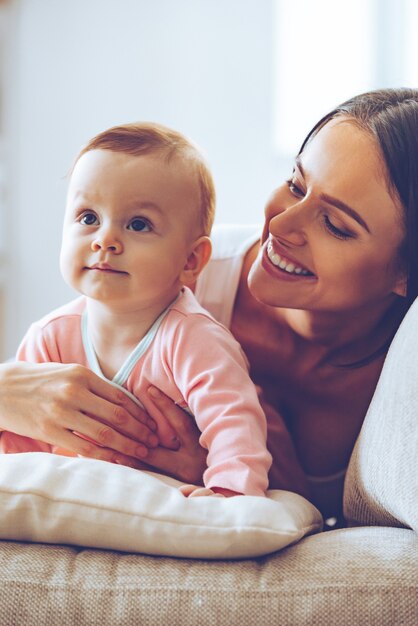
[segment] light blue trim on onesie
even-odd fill
[[[87,307],[84,311],[81,320],[81,328],[82,342],[90,369],[99,376],[113,385],[122,391],[128,396],[139,406],[143,408],[142,403],[129,391],[123,386],[140,357],[145,353],[151,344],[163,320],[172,306],[180,296],[177,296],[173,302],[160,314],[146,334],[139,342],[124,362],[119,370],[112,379],[106,378],[101,369],[88,330],[88,322]]]

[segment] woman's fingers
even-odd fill
[[[111,425],[116,426],[118,430],[141,440],[148,434],[155,432],[158,428],[155,422],[144,409],[139,406],[120,389],[97,376],[89,370],[82,368],[82,372],[77,372],[74,376],[79,376],[81,380],[76,378],[74,385],[76,389],[69,389],[70,394],[78,389],[84,393],[79,398],[81,410]]]
[[[149,412],[158,424],[158,434],[161,446],[174,450],[179,449],[180,443],[180,439],[178,435],[182,430],[186,415],[184,410],[180,407],[169,397],[155,387],[151,386],[147,391],[146,405]]]
[[[180,446],[177,451],[166,450],[161,447],[149,450],[146,463],[186,483],[198,483],[202,481],[202,477],[207,465],[206,461],[207,451],[199,445],[200,432],[193,417],[181,409],[169,398],[155,387],[149,387],[148,392],[148,399],[153,405],[155,410],[161,414],[171,425],[177,434]]]
[[[98,377],[91,371],[79,365],[50,363],[36,364],[17,362],[0,367],[0,429],[67,449],[71,452],[97,458],[110,457],[112,452],[127,457],[145,458],[149,447],[158,445],[156,434],[146,424],[153,424],[142,410],[121,391]],[[93,440],[90,443],[81,437]]]
[[[139,406],[125,393],[120,389],[97,376],[91,371],[92,376],[88,376],[87,387],[93,394],[101,399],[108,401],[111,404],[103,408],[104,414],[99,414],[96,406],[94,412],[100,417],[104,419],[108,418],[113,420],[121,425],[130,424],[129,416],[133,417],[136,421],[141,423],[149,429],[154,432],[158,429],[155,422],[144,409]],[[123,408],[123,411],[118,411],[117,407]]]
[[[171,426],[179,444],[183,436],[190,436],[190,433],[199,433],[195,420],[190,414],[173,402],[173,400],[166,395],[161,390],[151,385],[148,389],[148,398],[156,410]]]
[[[113,403],[87,391],[81,391],[79,399],[79,422],[84,422],[83,414],[88,416],[96,422],[95,432],[100,434],[100,443],[107,446],[107,440],[112,437],[112,433],[108,429],[112,430],[151,447],[159,444],[159,440],[154,430],[151,430],[148,426],[134,418],[131,413],[122,406],[113,404]],[[90,434],[84,432],[84,427],[80,432],[84,434]]]
[[[148,394],[148,403],[168,426],[160,446],[153,448],[156,443],[153,424],[142,410],[121,391],[100,378],[81,365],[51,363],[39,364],[17,362],[0,367],[0,429],[24,436],[66,449],[76,454],[117,462],[136,467],[145,459],[149,469],[166,473],[188,483],[199,483],[206,468],[206,451],[199,446],[199,431],[193,419],[157,389],[153,395]],[[180,447],[177,453],[171,450]]]
[[[102,447],[112,449],[125,455],[135,457],[144,458],[147,453],[147,448],[157,446],[159,442],[157,436],[144,422],[148,422],[155,428],[153,420],[149,421],[144,411],[121,391],[97,377],[94,373],[84,368],[75,366],[75,371],[71,371],[68,379],[62,386],[54,411],[55,417],[68,431],[75,431],[79,434],[92,440]]]
[[[143,433],[143,424],[138,423],[130,414],[125,412],[125,399],[119,395],[126,395],[112,387],[108,389],[105,381],[92,379],[88,386],[90,393],[87,398],[83,397],[82,405],[88,409],[88,414],[95,418],[87,425],[83,415],[71,429],[90,438],[106,448],[111,448],[119,453],[116,462],[132,467],[154,471],[160,471],[187,482],[200,482],[206,466],[207,451],[199,445],[200,434],[194,419],[158,389],[151,387],[147,404],[151,404],[159,424],[158,434],[159,446],[155,447],[155,436],[153,432]],[[144,451],[136,446],[139,444],[123,438],[124,433],[134,436],[148,447]],[[159,426],[164,421],[171,427],[165,430],[165,442]],[[117,424],[118,432],[108,426]],[[88,455],[99,453],[95,448]],[[122,404],[115,407],[115,401]],[[141,462],[144,458],[146,462],[146,466]],[[108,451],[102,454],[109,455]]]
[[[154,432],[158,437],[158,443],[168,449],[177,450],[181,444],[171,423],[172,422],[181,423],[181,419],[184,413],[172,400],[157,390],[159,397],[161,409],[155,402],[151,402],[151,407],[158,422],[158,427],[156,421],[149,416],[147,412],[135,403],[121,390],[92,374],[94,376],[89,380],[88,388],[91,393],[84,398],[84,405],[88,414],[115,427],[119,431],[142,442],[147,446],[152,447],[156,446]]]
[[[67,415],[64,423],[59,420],[54,424],[47,422],[41,427],[41,432],[37,438],[50,444],[55,447],[62,448],[76,454],[127,464],[125,457],[143,459],[147,457],[149,446],[129,438],[119,433],[110,427],[87,416],[74,412],[73,416]],[[154,435],[155,441],[151,441],[151,445],[157,445],[158,441]]]
[[[174,451],[159,446],[148,450],[144,465],[139,459],[129,458],[120,460],[119,463],[138,469],[144,469],[149,471],[160,472],[185,482],[192,482],[197,483],[202,481],[203,474],[207,466],[206,463],[207,451],[202,448],[196,440],[184,442],[179,449]]]
[[[158,445],[158,439],[154,434],[150,434],[143,437],[143,442],[136,440],[122,434],[110,426],[88,416],[84,416],[82,421],[77,414],[75,421],[80,422],[81,430],[77,427],[71,429],[75,434],[103,448],[107,448],[125,455],[142,459],[147,456],[149,447],[154,447]]]
[[[132,463],[127,459],[133,459],[112,449],[97,445],[94,441],[81,436],[75,432],[68,431],[60,431],[54,439],[60,443],[53,446],[53,451],[59,454],[67,454],[70,452],[74,455],[102,460],[132,466]],[[145,457],[147,453],[147,448],[143,445],[140,451],[139,444],[138,445],[137,453],[141,452],[141,456]]]

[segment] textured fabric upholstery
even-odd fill
[[[405,317],[392,343],[385,362],[379,382],[350,461],[346,479],[344,497],[344,514],[349,523],[353,525],[377,525],[410,527],[418,533],[418,311],[418,300],[416,300]]]
[[[304,626],[316,624],[320,626],[354,626],[360,624],[371,626],[416,626],[418,587],[418,538],[411,530],[393,528],[366,527],[331,531],[310,537],[272,556],[242,561],[205,561],[134,555],[88,549],[7,542],[0,542],[0,626],[108,625],[175,626]]]

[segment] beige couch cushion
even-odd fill
[[[311,536],[275,555],[247,561],[196,561],[43,545],[0,542],[0,624],[6,626],[68,626],[81,625],[120,626],[274,626],[355,626],[363,624],[369,626],[416,626],[418,583],[417,577],[418,541],[414,532],[403,529],[374,527],[338,530]]]
[[[351,458],[346,478],[344,498],[344,514],[350,524],[377,524],[409,527],[418,532],[418,300],[416,300],[405,317],[392,343],[386,359],[378,385]]]

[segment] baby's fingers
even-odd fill
[[[179,491],[186,497],[195,497],[206,496],[221,497],[225,497],[221,494],[218,494],[211,490],[211,489],[194,485],[184,485],[179,488]]]

